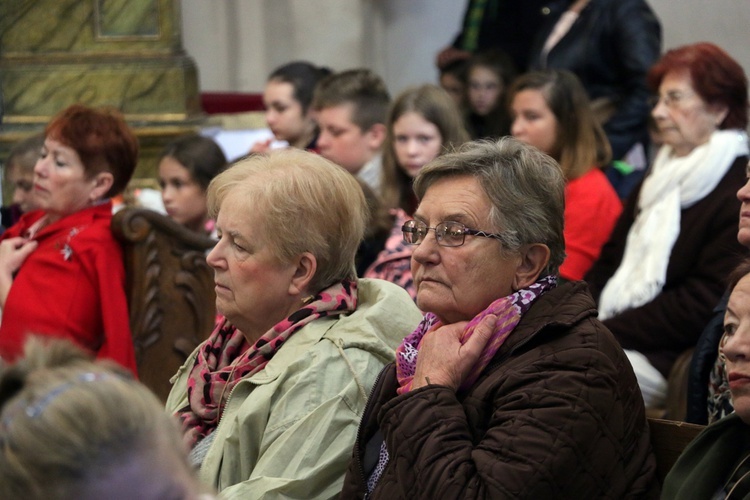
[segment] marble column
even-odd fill
[[[110,106],[119,109],[135,128],[141,142],[143,156],[135,176],[145,178],[154,176],[155,157],[166,142],[177,136],[197,129],[203,118],[200,106],[196,65],[182,48],[180,5],[178,0],[14,0],[0,2],[0,85],[4,110],[0,132],[0,159],[9,145],[25,135],[39,130],[60,110],[76,102],[94,106]]]

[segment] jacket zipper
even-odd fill
[[[367,477],[366,479],[360,451],[362,441],[363,423],[367,421],[367,418],[372,410],[373,403],[372,403],[374,394],[378,388],[385,371],[390,365],[390,363],[379,372],[374,384],[373,385],[367,399],[360,423],[358,426],[357,434],[355,443],[356,457],[360,474],[365,490],[364,500],[366,500],[369,496],[367,489]]]
[[[213,433],[217,433],[226,413],[231,397],[235,391],[237,387],[242,380],[239,380],[230,391],[229,395],[227,397],[226,404],[224,405],[224,409],[221,413],[215,429],[214,429]],[[208,456],[216,441],[214,441],[206,452],[204,459],[200,467],[201,473],[203,470],[203,465],[207,456]]]

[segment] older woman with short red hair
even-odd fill
[[[748,139],[745,132],[748,122],[748,84],[743,68],[722,49],[710,43],[699,43],[670,50],[651,69],[648,76],[649,86],[658,94],[652,115],[663,143],[646,178],[630,197],[608,243],[604,247],[599,260],[585,277],[599,303],[600,317],[625,349],[635,370],[647,407],[659,407],[664,401],[669,371],[680,353],[695,345],[724,289],[723,281],[745,250],[736,240],[739,203],[735,195],[745,181],[748,158]]]
[[[125,188],[136,166],[138,151],[138,141],[121,116],[113,111],[92,109],[81,105],[73,105],[61,112],[46,127],[44,144],[34,170],[34,198],[39,209],[25,214],[18,223],[7,230],[0,240],[0,307],[3,313],[0,328],[0,358],[12,361],[21,353],[25,338],[30,334],[67,338],[103,358],[110,358],[135,372],[135,359],[128,318],[122,250],[110,231],[112,212],[111,198]]]

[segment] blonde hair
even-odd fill
[[[155,450],[164,452],[175,459],[171,461],[184,468],[185,476],[190,478],[192,474],[176,420],[165,413],[162,404],[150,390],[130,377],[128,372],[110,362],[92,362],[87,354],[65,340],[44,341],[32,337],[25,347],[25,356],[15,364],[0,368],[0,498],[49,499],[66,499],[79,498],[108,478],[118,474],[121,466]],[[174,477],[164,477],[165,482],[171,481],[184,490]]]
[[[305,252],[310,252],[317,259],[317,271],[309,286],[309,292],[315,293],[341,280],[356,278],[354,258],[364,233],[368,210],[362,190],[354,177],[344,169],[318,155],[306,151],[290,148],[273,151],[266,155],[253,155],[236,163],[212,181],[208,190],[208,208],[213,217],[217,216],[228,194],[237,191],[244,201],[247,212],[260,214],[261,225],[259,229],[264,239],[273,249],[280,262],[288,262]]]

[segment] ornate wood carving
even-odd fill
[[[192,232],[165,216],[149,210],[137,208],[126,208],[114,215],[112,224],[113,232],[123,244],[131,325],[140,379],[164,399],[169,391],[169,380],[193,349],[209,335],[215,319],[215,302],[213,273],[205,260],[205,254],[215,244],[214,240]]]

